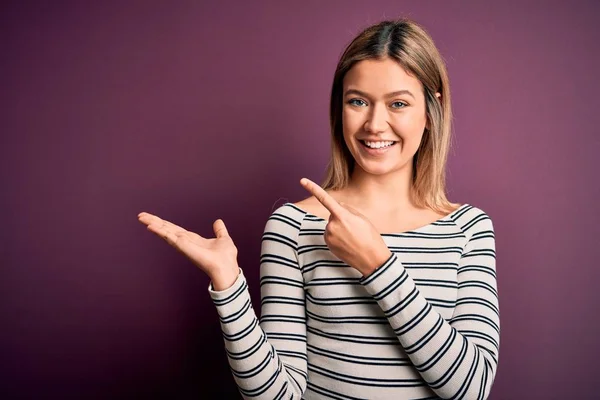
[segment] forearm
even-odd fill
[[[283,363],[273,346],[267,340],[252,306],[247,284],[241,270],[233,285],[222,291],[210,290],[211,297],[217,308],[229,363],[237,385],[244,399],[276,399],[282,392],[286,394],[285,398],[300,399],[301,394],[294,379],[290,374],[291,369]]]
[[[485,398],[494,378],[497,362],[494,352],[476,344],[468,337],[455,328],[440,316],[421,293],[396,256],[394,253],[386,262],[372,274],[362,280],[363,285],[376,300],[384,312],[398,339],[418,371],[436,394],[443,398]],[[490,319],[488,323],[492,329],[499,329],[496,322]],[[497,334],[491,334],[492,342]],[[485,318],[474,315],[473,318]]]

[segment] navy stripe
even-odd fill
[[[425,399],[470,397],[484,399],[489,395],[498,365],[500,314],[496,281],[496,260],[495,235],[491,219],[478,208],[465,204],[445,217],[412,231],[381,234],[391,254],[375,271],[365,276],[332,254],[324,240],[324,220],[291,203],[287,203],[271,213],[261,238],[260,272],[261,314],[259,319],[253,309],[247,283],[242,273],[232,288],[217,293],[210,287],[212,297],[218,311],[227,357],[241,394],[246,399],[285,399],[318,398],[342,399],[397,398]]]

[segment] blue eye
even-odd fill
[[[351,99],[347,101],[348,104],[358,106],[363,106],[367,104],[363,101],[364,100],[354,98],[356,99]],[[399,101],[392,103],[393,107],[391,108],[399,109],[404,108],[408,105],[402,101]],[[399,106],[394,106],[394,105],[398,105]]]
[[[363,103],[365,102],[359,99],[350,99],[348,102],[348,104],[354,105],[358,105],[354,102],[363,102]]]

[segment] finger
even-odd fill
[[[139,221],[147,225],[153,224],[159,226],[164,225],[164,227],[170,230],[174,233],[181,231],[187,232],[187,230],[169,221],[162,219],[157,216],[151,214],[145,213],[141,213],[139,217],[138,216]]]
[[[177,247],[178,235],[174,233],[168,229],[166,229],[164,224],[159,225],[151,224],[147,226],[147,229],[151,231],[165,240],[172,246]],[[180,234],[181,236],[181,231]]]
[[[218,219],[213,224],[213,229],[215,234],[217,238],[227,237],[229,236],[228,231],[223,221],[224,220]]]
[[[158,217],[152,214],[144,212],[143,212],[139,214],[138,215],[138,221],[146,225],[148,225],[154,222],[156,222],[162,220]]]
[[[316,198],[325,208],[329,210],[332,215],[336,216],[340,216],[343,212],[343,207],[321,187],[307,178],[302,178],[300,182],[302,186]]]
[[[165,240],[169,244],[181,253],[189,257],[193,250],[198,248],[197,242],[193,236],[195,234],[191,232],[181,231],[174,233],[169,230],[164,228],[165,225],[158,226],[150,224],[147,229],[153,232]]]
[[[187,230],[169,221],[161,219],[157,216],[151,214],[145,213],[141,213],[138,217],[139,221],[149,226],[153,225],[155,229],[152,230],[157,232],[156,233],[160,232],[161,236],[166,239],[166,233],[168,232],[174,235],[184,235],[191,240],[199,240],[203,241],[207,239],[193,232]],[[166,232],[161,232],[164,230]]]

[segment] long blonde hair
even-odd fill
[[[330,104],[331,158],[326,171],[326,178],[320,186],[325,189],[339,190],[347,186],[355,164],[354,159],[346,145],[343,137],[342,114],[343,78],[356,62],[368,59],[380,59],[389,58],[395,60],[410,74],[416,77],[422,84],[424,91],[428,124],[419,147],[413,159],[413,174],[411,196],[413,202],[419,207],[425,207],[443,213],[450,212],[454,207],[446,198],[445,171],[451,135],[451,106],[448,74],[442,57],[428,33],[417,23],[408,19],[382,21],[365,29],[347,46],[338,63],[334,76]],[[440,99],[436,98],[436,93],[441,93]]]

